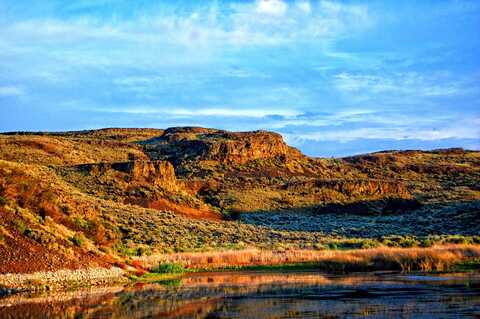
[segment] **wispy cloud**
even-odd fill
[[[274,45],[309,38],[323,38],[347,35],[370,26],[373,22],[365,6],[342,4],[336,2],[322,1],[313,3],[302,1],[290,6],[282,0],[262,0],[250,3],[231,4],[231,10],[227,11],[219,10],[215,4],[198,7],[193,11],[189,12],[157,10],[146,15],[140,15],[131,20],[99,19],[87,16],[82,16],[70,19],[42,18],[23,20],[3,27],[2,37],[11,42],[35,39],[36,46],[53,42],[66,44],[81,40],[102,40],[141,43],[147,45],[166,43],[190,47],[206,44],[212,47],[228,45]]]
[[[288,4],[280,0],[259,0],[256,7],[256,12],[260,14],[263,14],[275,16],[283,16],[286,12],[288,8]]]
[[[471,92],[472,89],[479,89],[478,85],[473,82],[473,87],[467,88],[464,83],[454,80],[443,74],[431,74],[427,76],[419,74],[415,72],[399,73],[395,73],[390,76],[366,74],[355,74],[343,72],[334,76],[334,85],[341,92],[357,94],[400,94],[429,97],[442,96],[452,96]]]
[[[128,106],[130,107],[114,108],[105,108],[101,110],[102,112],[136,114],[146,114],[167,116],[173,118],[188,118],[197,117],[196,121],[201,121],[203,117],[233,117],[256,118],[273,117],[278,116],[282,118],[288,118],[298,116],[299,112],[294,110],[273,108],[237,109],[227,108],[229,107],[221,108],[196,108],[195,110],[191,110],[180,107],[162,107],[140,106]]]
[[[369,127],[353,129],[348,129],[320,130],[316,132],[310,132],[307,134],[295,134],[287,133],[285,134],[294,144],[302,140],[325,141],[333,141],[346,142],[365,139],[381,139],[404,140],[436,140],[453,138],[460,139],[477,139],[480,133],[480,131],[471,125],[467,126],[463,125],[459,125],[439,128],[438,129],[426,128],[420,129],[413,127]]]
[[[22,96],[25,92],[24,91],[21,87],[13,86],[0,86],[0,97]]]

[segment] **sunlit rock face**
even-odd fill
[[[187,128],[172,128],[165,130],[163,135],[145,142],[146,152],[153,158],[163,158],[168,159],[175,163],[179,163],[186,160],[211,160],[223,163],[232,163],[241,164],[252,160],[259,159],[279,158],[283,159],[292,158],[300,158],[304,156],[296,149],[287,145],[280,134],[264,131],[242,132],[229,132],[221,130],[202,128],[185,127]]]
[[[134,161],[107,163],[84,164],[76,166],[81,170],[87,172],[89,174],[98,176],[108,174],[114,171],[125,173],[131,181],[145,181],[167,190],[174,191],[178,190],[179,186],[178,185],[173,166],[169,161],[144,161],[134,160]]]

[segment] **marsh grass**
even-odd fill
[[[151,269],[152,272],[162,274],[178,274],[182,273],[186,271],[185,267],[181,264],[175,263],[160,263],[159,265]]]
[[[299,269],[303,267],[325,271],[338,272],[385,270],[393,270],[406,272],[417,271],[429,272],[440,271],[450,271],[458,264],[480,257],[480,247],[473,245],[447,245],[423,248],[395,248],[385,247],[357,250],[327,250],[323,251],[309,250],[297,250],[275,251],[252,249],[233,251],[194,253],[183,253],[156,255],[137,259],[146,269],[154,270],[157,265],[164,263],[170,263],[182,265],[186,270],[245,269],[257,270],[278,269]]]

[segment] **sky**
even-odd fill
[[[202,126],[238,131],[264,129],[281,133],[288,143],[313,156],[343,156],[389,149],[428,149],[452,147],[480,150],[480,1],[470,0],[379,1],[263,0],[248,1],[44,0],[0,0],[0,131],[56,131],[114,127],[143,127]]]

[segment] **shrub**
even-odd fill
[[[75,246],[82,247],[84,243],[84,239],[85,239],[82,235],[76,234],[68,238]]]
[[[114,245],[114,250],[118,252],[120,255],[125,256],[138,256],[138,252],[136,248],[132,248],[127,246],[126,244],[121,243]]]
[[[77,227],[81,228],[85,228],[89,225],[88,224],[83,218],[78,216],[74,216],[73,218],[73,222]]]
[[[367,240],[363,240],[360,245],[360,248],[364,249],[377,248],[379,246],[379,242],[378,241],[366,239]]]
[[[399,247],[399,243],[390,239],[383,239],[382,242],[385,246],[392,247]]]
[[[183,265],[174,263],[162,263],[157,266],[157,267],[152,269],[152,272],[159,273],[165,273],[176,274],[185,272],[185,269]]]
[[[334,250],[338,249],[338,244],[335,242],[331,242],[329,243],[328,244],[328,248]]]
[[[24,234],[30,230],[25,224],[22,220],[15,220],[13,223],[15,228],[22,234]]]
[[[427,238],[422,240],[421,239],[419,246],[424,248],[431,247],[435,244],[435,241],[433,239]]]
[[[1,196],[0,197],[0,206],[4,206],[7,202],[7,199],[5,197]]]
[[[404,237],[399,243],[401,247],[406,248],[410,248],[418,245],[417,239],[409,237]]]
[[[470,237],[457,236],[453,236],[448,238],[444,241],[447,243],[458,244],[466,245],[473,244],[474,242],[474,238]]]
[[[42,244],[46,244],[52,242],[53,242],[53,237],[49,236],[48,234],[41,231],[37,229],[26,228],[24,235],[31,239],[35,240],[37,242]]]
[[[147,256],[152,254],[151,249],[150,247],[145,247],[141,246],[136,249],[136,256],[143,256],[147,255]]]

